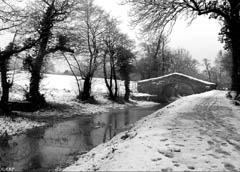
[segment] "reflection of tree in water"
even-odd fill
[[[81,120],[77,119],[75,120],[65,121],[57,124],[52,127],[51,127],[45,131],[44,138],[40,142],[40,154],[44,157],[42,161],[42,166],[46,169],[48,170],[53,167],[60,166],[63,164],[70,163],[74,161],[74,155],[75,155],[79,152],[83,151],[88,150],[86,141],[88,137],[89,136],[87,136],[89,132],[85,131],[84,125],[91,125],[87,123],[90,120]]]
[[[87,147],[87,150],[84,151],[86,151],[90,149],[94,146],[93,143],[93,141],[91,137],[91,133],[92,129],[91,126],[93,125],[93,121],[92,118],[88,118],[90,119],[85,119],[84,121],[84,125],[80,124],[79,123],[79,127],[81,131],[83,134],[84,140]]]
[[[127,108],[124,113],[124,125],[127,126],[129,125],[130,120],[129,117],[130,119],[129,114],[129,110]]]
[[[115,136],[120,132],[124,130],[125,127],[129,125],[130,119],[129,115],[129,111],[127,108],[123,113],[115,112],[110,114],[108,118],[107,125],[107,127],[105,129],[103,138],[103,142],[105,142],[109,140]],[[124,126],[121,126],[120,119],[123,119],[123,123],[121,124]]]
[[[13,161],[11,161],[9,156],[10,146],[8,142],[11,139],[9,138],[8,137],[8,136],[6,132],[1,136],[0,137],[0,146],[1,144],[0,151],[0,168],[5,168],[10,166],[12,164],[8,164]]]
[[[25,170],[29,171],[27,170],[33,170],[40,169],[42,167],[41,164],[41,159],[39,155],[32,157],[29,163],[28,164],[28,168]]]
[[[120,132],[128,129],[131,123],[133,123],[145,114],[146,115],[156,111],[152,108],[147,110],[141,109],[134,109],[118,110],[114,112],[104,114],[97,116],[97,119],[93,117],[89,118],[84,118],[62,122],[47,128],[32,130],[26,134],[14,136],[12,140],[9,140],[9,148],[4,148],[1,144],[0,149],[0,154],[2,159],[0,163],[4,166],[3,162],[8,162],[7,167],[15,167],[16,171],[24,170],[25,171],[31,171],[38,170],[43,171],[50,170],[50,168],[65,164],[74,161],[73,157],[78,152],[85,152],[97,145],[110,139]],[[98,124],[93,122],[98,121]],[[94,142],[97,141],[97,144]]]
[[[109,140],[109,135],[111,138],[112,132],[112,116],[114,115],[110,114],[108,117],[107,121],[106,122],[107,125],[106,126],[104,133],[103,139],[103,143],[104,143],[108,140]],[[109,133],[108,138],[107,137],[108,131]]]

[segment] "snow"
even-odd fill
[[[82,115],[90,115],[102,113],[110,111],[112,109],[122,109],[128,106],[133,106],[133,104],[128,103],[126,104],[122,104],[114,103],[106,98],[107,90],[103,79],[97,78],[93,78],[92,92],[99,104],[93,104],[77,102],[76,97],[78,92],[76,82],[74,76],[62,75],[55,75],[47,74],[43,76],[40,88],[41,88],[41,93],[43,93],[51,106],[48,108],[40,111],[32,112],[17,112],[19,115],[27,117],[34,117],[38,118],[45,117],[52,117],[56,118],[60,117],[64,118]],[[23,118],[18,118],[13,120],[10,118],[4,117],[0,117],[0,137],[6,130],[9,135],[13,135],[23,133],[28,129],[45,125],[44,123],[40,123],[36,122]],[[30,74],[25,72],[21,72],[16,74],[15,75],[13,88],[10,91],[10,101],[20,100],[24,100],[24,93],[28,90],[29,84]],[[157,104],[153,102],[136,101],[133,100],[134,105],[138,106],[153,106]],[[123,81],[119,81],[119,92],[124,95],[124,85]],[[133,92],[137,91],[137,82],[131,82],[130,87]]]
[[[8,135],[13,135],[20,134],[26,132],[26,130],[36,127],[38,127],[46,125],[45,123],[36,122],[23,118],[17,118],[13,119],[9,117],[0,117],[0,136],[2,136],[6,131]]]
[[[148,97],[155,96],[157,95],[152,95],[145,93],[133,93],[132,95],[135,97]]]
[[[191,80],[192,80],[204,83],[205,84],[211,85],[215,85],[215,83],[209,82],[195,78],[181,73],[170,73],[172,74],[165,75],[160,77],[152,78],[144,80],[139,81],[139,83],[150,82],[148,81],[153,81],[161,79],[172,76],[177,75],[185,77],[190,79]]]
[[[32,113],[24,113],[24,115],[28,116],[47,117],[51,116],[60,117],[70,117],[78,115],[82,115],[87,114],[87,115],[96,114],[107,112],[111,109],[122,109],[133,105],[129,103],[124,104],[120,104],[109,101],[106,97],[108,91],[105,85],[104,79],[100,78],[93,78],[92,85],[92,94],[99,103],[97,105],[86,103],[77,102],[76,97],[78,93],[77,85],[74,76],[62,75],[45,74],[42,79],[40,87],[42,89],[40,90],[45,96],[46,100],[55,106],[59,106],[64,105],[65,107],[62,111],[55,109],[50,109],[43,112],[40,111]],[[22,72],[15,75],[14,88],[10,94],[10,100],[24,100],[24,90],[28,90],[28,85],[30,74]],[[153,106],[157,104],[153,102],[139,101],[131,101],[137,106]],[[119,91],[120,95],[124,95],[124,81],[118,81],[119,85]],[[137,82],[130,82],[130,88],[132,92],[137,92]],[[81,87],[83,84],[83,80],[80,83]]]
[[[211,91],[205,93],[183,97],[162,109],[142,119],[135,124],[133,128],[116,136],[111,140],[94,148],[89,153],[80,156],[76,162],[62,171],[74,171],[163,171],[240,171],[240,138],[240,108],[233,105],[225,96],[226,92],[222,91]]]
[[[40,86],[41,90],[40,90],[46,97],[47,101],[51,101],[61,103],[59,102],[66,103],[75,100],[78,93],[77,85],[74,76],[62,75],[44,74]],[[22,72],[15,75],[14,85],[14,89],[11,90],[18,90],[14,92],[12,91],[10,95],[11,99],[17,99],[21,100],[24,99],[24,90],[28,90],[28,89],[30,74],[26,73],[27,72]],[[93,78],[92,85],[92,94],[97,96],[105,94],[109,93],[105,85],[104,79],[100,78]],[[119,85],[119,91],[120,95],[123,95],[125,91],[124,90],[124,82],[122,81],[118,81]],[[130,88],[132,92],[137,92],[137,82],[130,82]],[[81,82],[80,81],[81,90],[83,85],[83,80],[80,79],[82,78],[78,78]],[[21,94],[18,94],[20,90]]]

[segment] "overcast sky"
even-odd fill
[[[183,48],[189,50],[193,58],[195,58],[200,62],[202,62],[203,58],[207,58],[213,61],[215,58],[219,50],[221,50],[223,46],[218,40],[218,34],[220,30],[220,26],[216,20],[212,19],[210,20],[206,17],[199,17],[194,21],[189,27],[187,22],[182,20],[177,22],[170,36],[170,41],[169,46],[172,48]],[[127,6],[120,5],[121,0],[95,0],[95,3],[99,5],[113,16],[117,18],[122,22],[120,26],[121,30],[125,33],[129,34],[130,38],[134,39],[138,42],[142,42],[141,37],[137,36],[138,30],[130,27],[130,18],[128,17],[128,13],[129,7]],[[9,35],[4,35],[6,36],[1,36],[0,47],[6,44],[6,40],[11,40],[13,36]]]
[[[223,49],[223,45],[218,40],[218,34],[220,30],[220,25],[216,20],[212,19],[210,21],[207,17],[199,16],[189,27],[187,21],[181,20],[177,22],[170,36],[170,41],[169,46],[173,48],[183,48],[189,50],[192,56],[202,63],[203,58],[207,58],[213,61],[215,58],[219,50]],[[137,30],[130,27],[130,19],[128,16],[128,12],[129,8],[126,6],[119,5],[120,0],[95,0],[96,4],[97,4],[103,8],[108,12],[119,19],[122,23],[120,27],[122,31],[129,34],[131,38],[138,39],[137,41],[141,43],[141,37],[137,38]]]

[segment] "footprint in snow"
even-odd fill
[[[221,143],[221,146],[227,147],[228,146],[227,143]]]
[[[164,142],[168,140],[169,139],[164,138],[166,139],[162,139],[159,141]]]
[[[196,168],[192,166],[188,166],[188,169],[193,170]]]
[[[210,145],[214,145],[214,142],[210,141],[206,142]]]
[[[232,171],[237,171],[235,168],[235,166],[229,163],[225,163],[224,166],[227,170]]]
[[[161,172],[173,172],[173,169],[171,168],[167,168],[165,169],[161,169]]]
[[[174,156],[175,155],[171,152],[164,152],[159,150],[158,152],[169,158],[173,158]]]
[[[154,161],[159,161],[163,159],[161,158],[154,158],[150,160]]]

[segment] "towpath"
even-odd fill
[[[78,161],[63,171],[91,171],[95,170],[108,171],[240,171],[240,107],[234,106],[225,96],[226,92],[218,91],[213,91],[205,93],[182,98],[162,109],[136,123],[132,129],[118,135],[110,141],[95,148],[87,154],[80,156]]]

